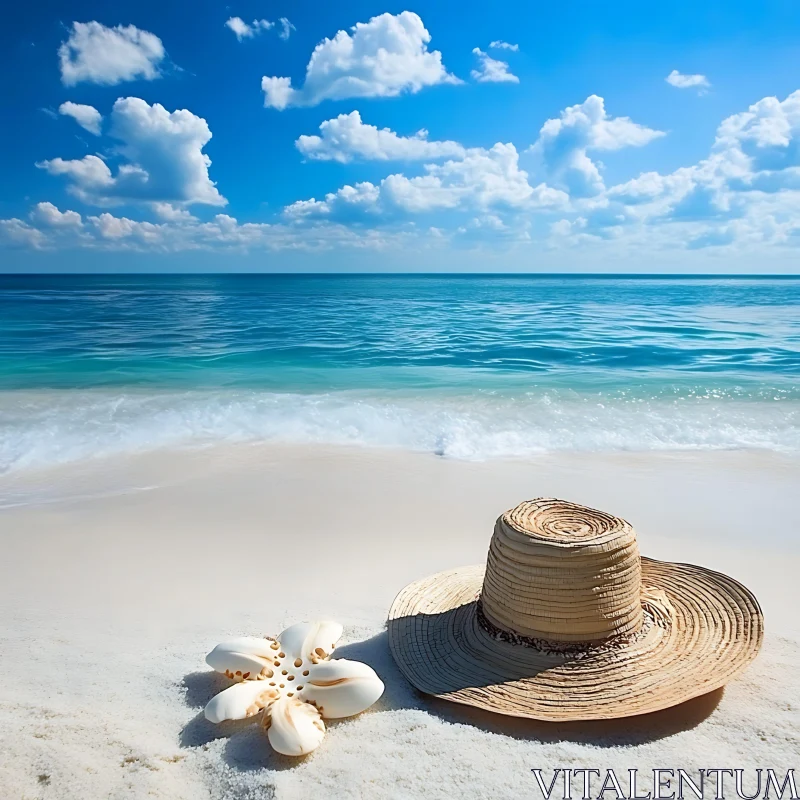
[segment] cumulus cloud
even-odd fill
[[[510,72],[508,63],[491,57],[486,53],[477,47],[471,52],[479,58],[479,68],[471,71],[471,77],[478,82],[508,82],[519,83],[519,78]]]
[[[774,97],[767,97],[750,106],[747,111],[730,116],[722,122],[718,129],[714,148],[715,152],[725,152],[730,160],[736,161],[742,158],[747,160],[748,173],[784,172],[800,167],[800,90],[791,93],[783,102]]]
[[[518,44],[511,44],[507,42],[499,40],[491,42],[489,46],[492,49],[501,49],[510,51],[514,52],[518,52],[519,48]]]
[[[262,77],[262,88],[265,95],[264,106],[281,110],[289,106],[313,106],[327,99],[342,99],[356,97],[393,97],[405,92],[414,93],[425,87],[443,83],[460,83],[459,79],[446,71],[439,51],[428,51],[427,45],[431,38],[418,14],[405,11],[396,15],[386,13],[354,26],[351,33],[341,30],[331,39],[324,39],[314,50],[308,63],[303,88],[294,89],[288,77]]]
[[[321,200],[312,199],[291,204],[284,212],[289,219],[323,218],[349,222],[368,217],[388,219],[396,218],[398,214],[416,214],[448,210],[485,211],[489,209],[512,211],[563,205],[568,200],[564,193],[542,185],[530,186],[526,172],[519,167],[519,156],[514,145],[498,143],[488,150],[480,148],[468,149],[462,159],[425,165],[425,175],[410,177],[400,174],[389,175],[377,185],[367,182],[345,186]]]
[[[675,87],[680,89],[695,88],[702,94],[709,89],[711,85],[705,75],[699,74],[683,74],[676,70],[672,70],[670,74],[665,78],[666,82]]]
[[[327,249],[337,247],[385,247],[403,243],[421,247],[436,239],[457,246],[495,248],[536,239],[539,246],[556,249],[577,247],[607,258],[671,250],[750,254],[757,259],[773,247],[791,257],[800,242],[800,90],[783,99],[766,97],[721,121],[706,158],[664,174],[651,170],[606,189],[602,164],[591,160],[597,154],[645,144],[663,134],[624,117],[610,117],[601,98],[593,96],[544,123],[532,151],[533,168],[523,162],[513,144],[464,149],[459,143],[430,141],[423,133],[408,137],[364,123],[357,112],[333,117],[320,126],[319,136],[301,137],[296,146],[308,157],[346,162],[352,159],[424,159],[418,174],[397,172],[379,180],[349,184],[320,198],[303,199],[286,207],[277,223],[242,223],[222,213],[203,223],[185,209],[190,202],[213,202],[202,148],[209,135],[205,123],[187,112],[185,139],[171,139],[175,115],[139,100],[118,119],[116,106],[106,123],[119,144],[115,150],[73,161],[54,159],[41,166],[69,179],[73,192],[94,202],[137,202],[152,215],[153,222],[106,212],[83,217],[74,211],[62,211],[50,203],[38,203],[25,218],[0,220],[0,243],[42,250],[71,247],[169,252],[196,249]],[[170,146],[152,143],[163,127]],[[188,160],[184,146],[202,161]],[[451,155],[438,148],[454,148]]]
[[[570,237],[573,242],[596,237],[621,236],[621,230],[626,229],[625,240],[649,247],[684,247],[696,250],[708,248],[752,248],[800,243],[800,131],[800,90],[782,100],[772,97],[763,98],[744,111],[730,116],[720,123],[708,157],[667,174],[648,172],[611,188],[595,202],[594,208],[581,212],[585,223],[579,233]],[[567,227],[561,226],[558,230],[563,234]]]
[[[795,91],[782,101],[775,97],[763,98],[744,111],[730,116],[719,124],[710,155],[693,166],[681,168],[665,176],[651,171],[628,183],[611,188],[609,192],[631,204],[636,197],[643,203],[667,203],[672,217],[730,217],[743,213],[745,206],[754,203],[763,207],[767,195],[777,195],[775,203],[793,202],[800,197],[800,91]]]
[[[45,169],[52,175],[67,176],[74,182],[73,187],[78,195],[88,199],[88,188],[92,187],[95,191],[101,187],[111,186],[114,180],[110,170],[104,160],[95,155],[88,155],[78,160],[65,160],[60,157],[35,164],[40,168]]]
[[[682,169],[665,176],[655,172],[646,172],[631,180],[611,187],[607,192],[607,196],[626,205],[633,206],[651,203],[657,198],[666,196],[675,197],[681,197],[688,193],[694,185],[694,179],[691,170]]]
[[[46,246],[47,240],[44,234],[35,227],[17,218],[0,219],[0,243],[8,247],[16,247],[29,248],[37,250],[42,249]]]
[[[160,219],[173,222],[182,221],[191,221],[196,219],[187,209],[178,207],[166,202],[154,202],[152,205],[153,210]]]
[[[441,165],[426,165],[426,175],[419,178],[406,178],[402,176],[390,176],[387,188],[389,195],[397,205],[411,211],[425,210],[426,206],[434,207],[438,205],[474,207],[483,210],[491,208],[538,208],[557,205],[565,201],[564,194],[542,185],[534,187],[529,184],[527,172],[519,168],[519,155],[513,144],[496,143],[490,150],[479,148],[470,149],[462,160],[449,160]]]
[[[140,98],[129,97],[116,100],[110,116],[110,135],[120,143],[113,153],[123,160],[114,174],[106,161],[93,154],[78,160],[51,159],[36,165],[52,174],[66,176],[70,181],[70,191],[87,203],[105,205],[120,202],[165,202],[180,205],[196,204],[225,205],[226,201],[209,177],[208,171],[211,161],[202,151],[212,135],[205,120],[186,110],[167,111],[161,104],[150,105]]]
[[[58,110],[60,114],[72,117],[79,125],[89,132],[95,135],[100,135],[101,131],[102,115],[93,106],[73,103],[70,100],[61,104]]]
[[[455,141],[437,141],[428,139],[428,132],[423,129],[409,137],[401,136],[388,128],[379,129],[375,126],[364,124],[358,110],[322,122],[319,128],[321,135],[301,135],[295,142],[297,149],[306,157],[313,160],[336,161],[342,163],[348,163],[355,159],[384,161],[389,160],[401,160],[410,161],[464,156],[465,148]]]
[[[632,121],[629,117],[610,117],[605,110],[603,98],[592,94],[584,103],[571,106],[562,111],[559,118],[547,120],[541,128],[538,139],[530,149],[536,158],[538,167],[548,182],[576,197],[597,195],[605,189],[599,166],[588,155],[588,151],[610,151],[628,147],[642,146],[665,134]]]
[[[412,229],[399,231],[353,230],[345,226],[324,221],[299,227],[281,223],[240,223],[235,217],[219,213],[205,223],[190,215],[180,214],[175,218],[158,222],[134,219],[105,212],[83,218],[75,211],[61,211],[51,203],[40,203],[31,211],[30,222],[16,218],[0,219],[0,246],[41,250],[58,250],[80,248],[110,251],[160,252],[165,253],[199,250],[218,251],[286,250],[327,251],[336,248],[380,250],[399,247],[411,241],[417,246],[425,243],[425,234]]]
[[[297,91],[291,87],[291,78],[287,77],[272,77],[262,76],[261,88],[265,95],[264,106],[274,108],[278,110],[283,110],[291,104],[300,104]]]
[[[32,210],[30,216],[33,222],[48,228],[73,228],[82,226],[82,219],[80,214],[70,210],[62,212],[53,204],[49,202],[39,202]]]
[[[225,24],[236,36],[240,42],[245,38],[251,38],[255,36],[260,32],[268,30],[274,26],[274,23],[266,19],[254,20],[250,25],[237,16],[228,18]]]
[[[84,23],[74,22],[69,37],[58,49],[62,83],[67,86],[73,86],[81,82],[88,82],[105,85],[114,85],[134,79],[152,80],[160,76],[159,65],[166,55],[162,42],[155,34],[139,29],[132,25],[109,28],[95,21]]]

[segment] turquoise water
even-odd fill
[[[522,456],[549,450],[637,450],[699,448],[759,448],[800,452],[800,280],[740,278],[647,278],[535,276],[124,276],[0,276],[0,470],[6,471],[105,454],[228,440],[344,443],[412,448],[459,458]]]

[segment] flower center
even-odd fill
[[[278,694],[282,696],[293,697],[299,694],[303,688],[302,678],[309,674],[308,669],[303,669],[305,665],[301,658],[290,659],[280,648],[280,644],[275,640],[271,640],[270,648],[273,652],[271,665],[265,666],[257,679],[267,681],[269,686],[274,688]]]

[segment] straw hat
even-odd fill
[[[486,564],[447,571],[412,583],[401,591],[390,609],[388,625],[390,649],[402,672],[415,687],[430,695],[508,715],[554,721],[604,719],[647,713],[672,706],[719,688],[739,673],[756,657],[763,639],[763,615],[753,594],[733,579],[704,568],[640,558],[635,532],[629,523],[604,512],[555,499],[541,498],[520,504],[497,519]]]

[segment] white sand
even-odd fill
[[[660,456],[560,456],[522,463],[459,463],[428,456],[388,452],[244,446],[83,464],[30,476],[0,479],[0,537],[0,798],[306,798],[323,796],[339,798],[541,798],[530,769],[562,767],[642,769],[646,789],[653,767],[796,768],[800,744],[800,546],[799,461],[766,454],[731,453]],[[548,725],[483,714],[420,696],[405,683],[388,654],[383,622],[391,598],[407,581],[444,568],[483,561],[495,516],[523,498],[551,494],[603,508],[632,520],[645,555],[704,564],[728,572],[756,591],[765,610],[768,632],[764,651],[749,671],[724,691],[657,715],[610,723]],[[371,663],[388,687],[376,708],[354,719],[332,724],[320,750],[300,762],[275,756],[253,723],[212,726],[201,717],[204,703],[228,682],[206,670],[203,655],[227,635],[275,633],[292,621],[335,618],[347,625],[341,654]]]

